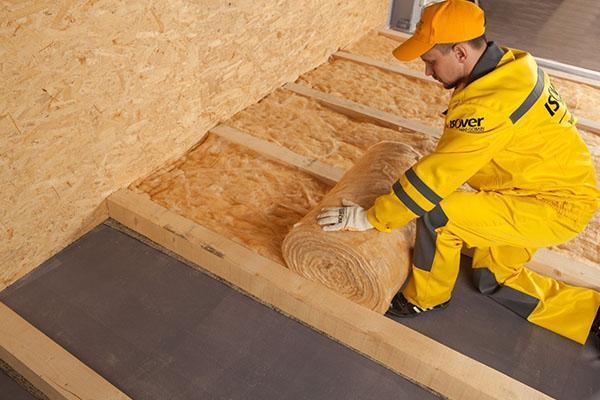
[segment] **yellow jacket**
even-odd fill
[[[390,193],[377,198],[373,207],[368,210],[368,219],[378,230],[389,232],[430,211],[439,202],[466,182],[476,190],[499,192],[512,195],[533,196],[545,200],[589,202],[595,208],[600,195],[596,185],[595,173],[589,151],[575,127],[576,122],[547,76],[538,66],[531,54],[518,50],[498,47],[492,41],[475,66],[467,85],[453,93],[449,105],[443,133],[434,152],[420,159],[394,184]]]

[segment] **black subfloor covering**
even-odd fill
[[[134,399],[239,399],[248,400],[291,399],[295,400],[340,399],[435,399],[435,395],[345,347],[167,255],[115,229],[102,224],[0,294],[0,299],[32,324]]]
[[[429,337],[506,374],[557,399],[574,400],[583,400],[600,399],[600,351],[596,347],[596,337],[590,337],[584,347],[551,332],[533,325],[474,289],[471,283],[471,258],[463,257],[461,264],[461,271],[448,308],[434,311],[414,318],[396,320]]]
[[[0,400],[35,400],[37,399],[33,396],[10,377],[6,374],[4,370],[0,369]]]

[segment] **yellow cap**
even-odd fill
[[[426,7],[423,11],[420,21],[414,34],[393,51],[393,56],[402,61],[409,61],[422,55],[429,50],[436,44],[451,43],[466,41],[476,38],[484,34],[485,30],[485,19],[483,10],[473,3],[465,0],[449,0],[437,3]]]

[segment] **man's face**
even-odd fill
[[[442,83],[445,89],[453,89],[464,79],[464,65],[460,62],[454,49],[444,53],[435,46],[434,47],[422,55],[421,58],[425,63],[425,74],[432,77],[441,83]]]

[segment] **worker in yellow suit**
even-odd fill
[[[486,40],[483,10],[467,0],[449,0],[426,7],[414,35],[394,50],[395,57],[404,61],[419,57],[425,62],[427,74],[454,91],[450,100],[443,133],[434,152],[420,159],[392,186],[390,193],[379,197],[368,211],[348,201],[338,208],[323,209],[317,220],[326,231],[373,229],[388,233],[418,217],[411,276],[405,287],[394,298],[388,312],[403,318],[446,306],[457,278],[462,246],[474,248],[473,264],[475,284],[480,291],[534,323],[582,344],[586,343],[590,330],[600,336],[599,316],[600,293],[590,289],[570,286],[524,268],[537,249],[566,242],[581,232],[597,210],[600,198],[591,157],[575,126],[575,120],[549,79],[530,54],[519,50],[500,47]],[[466,181],[475,191],[456,191]]]

